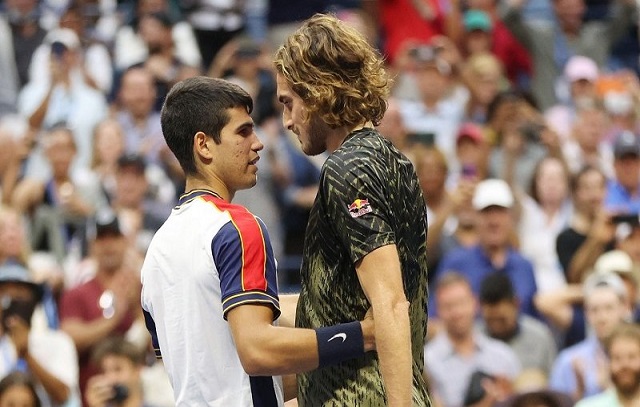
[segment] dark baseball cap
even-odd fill
[[[144,174],[146,167],[146,162],[145,158],[141,155],[133,153],[129,154],[124,154],[118,158],[117,163],[118,169],[132,168],[138,172]]]
[[[628,155],[633,155],[640,158],[640,137],[636,134],[630,131],[626,130],[621,132],[616,136],[613,147],[614,153],[615,158],[621,158]]]
[[[90,235],[96,239],[107,236],[122,236],[123,234],[119,224],[118,218],[114,212],[110,210],[103,210],[96,213],[93,223],[93,231],[90,232]]]

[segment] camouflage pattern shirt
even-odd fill
[[[312,208],[305,238],[304,257],[301,273],[301,289],[296,316],[296,326],[307,328],[323,327],[362,319],[370,305],[361,287],[355,269],[355,264],[373,250],[385,245],[393,244],[397,245],[406,297],[410,302],[410,316],[413,364],[413,398],[415,406],[429,406],[430,404],[422,374],[424,365],[423,357],[427,318],[426,208],[416,174],[411,162],[376,131],[368,128],[352,132],[344,142],[327,160],[323,166],[318,194]],[[298,399],[301,406],[382,406],[387,404],[377,354],[369,351],[366,356],[298,375]]]

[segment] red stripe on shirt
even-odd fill
[[[242,254],[242,287],[243,291],[257,290],[266,291],[267,287],[266,270],[266,246],[263,233],[259,223],[254,216],[247,209],[242,206],[229,203],[211,195],[201,195],[200,198],[215,205],[217,208],[230,214],[231,220],[239,234],[241,240]]]

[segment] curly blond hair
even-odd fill
[[[384,61],[380,54],[370,46],[362,34],[331,15],[317,14],[307,20],[277,51],[274,61],[277,72],[287,80],[291,87],[305,102],[309,115],[317,114],[329,127],[353,126],[369,121],[378,126],[387,108],[387,99],[390,89],[390,80],[384,68]]]

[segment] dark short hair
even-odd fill
[[[99,343],[94,350],[91,356],[94,363],[99,366],[104,359],[109,356],[114,356],[123,357],[129,360],[136,365],[142,365],[144,362],[144,355],[134,344],[121,337],[110,337]]]
[[[496,271],[489,274],[482,280],[479,297],[481,304],[495,305],[503,301],[513,301],[516,297],[512,283],[509,277],[503,272]]]
[[[249,114],[253,109],[253,102],[249,94],[240,87],[225,80],[198,76],[181,81],[172,87],[164,102],[161,113],[161,121],[162,129],[167,145],[176,157],[186,175],[192,175],[196,173],[196,168],[193,150],[193,143],[194,135],[198,132],[202,132],[213,139],[215,143],[220,143],[220,135],[222,130],[228,123],[230,119],[228,109],[240,107],[245,108]]]

